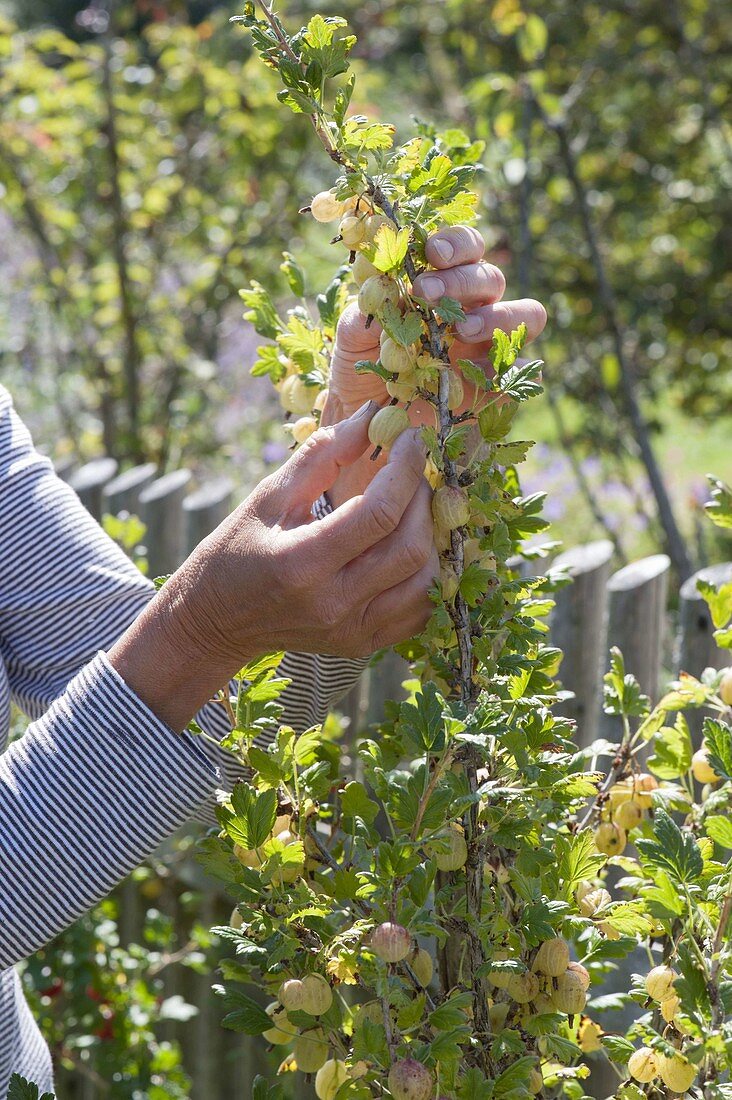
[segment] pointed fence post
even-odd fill
[[[141,492],[156,478],[157,468],[154,463],[148,463],[130,468],[120,474],[107,484],[103,491],[103,512],[116,516],[125,511],[130,515],[139,515],[139,500]]]
[[[234,483],[227,477],[222,477],[205,483],[183,501],[185,541],[186,554],[188,554],[229,515],[233,507]]]
[[[180,469],[163,476],[154,481],[143,490],[139,498],[141,513],[140,517],[147,527],[145,542],[149,567],[148,574],[151,578],[173,572],[185,558],[185,538],[183,502],[188,490],[192,475],[190,470]]]
[[[90,461],[68,476],[68,483],[76,492],[84,506],[97,521],[101,520],[102,510],[102,493],[106,484],[114,478],[118,468],[118,463],[112,458],[103,457]]]
[[[614,549],[610,540],[599,540],[570,550],[558,556],[551,565],[552,574],[562,570],[572,578],[572,583],[555,593],[556,605],[551,614],[550,633],[552,644],[560,648],[564,654],[559,675],[563,686],[574,693],[574,699],[566,701],[556,708],[558,713],[577,720],[577,743],[581,748],[590,744],[597,738],[601,707],[601,682],[606,646],[608,594],[607,587]]]

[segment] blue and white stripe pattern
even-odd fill
[[[9,395],[0,385],[0,1098],[6,1098],[10,1073],[17,1072],[50,1091],[54,1090],[50,1054],[27,1008],[14,965],[46,943],[102,897],[166,837],[191,816],[213,822],[213,796],[217,786],[229,787],[240,771],[231,757],[205,740],[173,733],[139,700],[110,665],[104,653],[151,599],[153,588],[82,507],[73,491],[56,477],[49,461],[34,450],[29,434],[13,410]],[[356,681],[364,662],[303,654],[287,654],[281,671],[294,680],[283,697],[286,722],[300,731],[319,721]],[[218,739],[229,727],[223,707],[211,702],[197,715],[200,726]],[[11,699],[33,720],[25,735],[6,749]]]

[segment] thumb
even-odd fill
[[[287,516],[291,522],[301,523],[309,521],[312,505],[319,496],[334,484],[341,469],[356,462],[369,446],[368,427],[379,406],[376,401],[367,401],[351,417],[331,426],[318,429],[278,471],[265,481],[268,511]]]
[[[367,329],[366,326],[367,319],[360,310],[356,302],[352,301],[345,308],[340,316],[336,330],[335,353],[354,360],[363,357],[363,352],[379,346],[379,338],[381,331],[381,327],[375,319]]]

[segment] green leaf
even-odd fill
[[[392,373],[386,370],[379,362],[375,362],[368,360],[360,360],[355,363],[354,368],[357,374],[361,374],[372,373],[386,381],[392,380]]]
[[[636,841],[636,845],[645,862],[653,867],[657,867],[667,872],[672,879],[680,883],[692,883],[701,876],[703,869],[703,858],[697,842],[691,833],[681,829],[662,808],[658,807],[655,811],[653,826],[656,839],[640,838]]]
[[[349,148],[366,151],[374,151],[380,149],[388,149],[392,147],[395,128],[391,125],[372,123],[363,116],[351,116],[344,124],[342,132],[344,145]]]
[[[587,829],[576,834],[567,836],[559,834],[556,839],[557,873],[562,886],[562,895],[566,898],[571,897],[575,886],[584,879],[592,879],[605,861],[605,857],[596,852],[592,835]]]
[[[604,709],[606,713],[616,715],[637,716],[641,717],[645,715],[650,705],[648,697],[642,694],[639,683],[633,675],[625,673],[624,659],[619,649],[613,647],[610,652],[611,658],[611,667],[609,671],[604,677]]]
[[[705,718],[703,726],[703,735],[706,742],[709,754],[709,762],[711,766],[718,775],[727,780],[732,780],[732,728],[725,722],[710,718]]]
[[[477,563],[473,562],[465,568],[460,579],[459,589],[470,607],[476,606],[487,590],[487,586],[492,574]]]
[[[727,849],[732,850],[732,822],[726,817],[719,815],[706,817],[704,823],[706,833],[719,844]]]
[[[722,481],[710,475],[706,475],[711,487],[712,501],[705,504],[705,511],[714,524],[724,529],[732,529],[732,489]]]
[[[487,442],[495,442],[503,438],[508,432],[519,405],[514,401],[507,402],[503,401],[493,400],[480,411],[478,418],[479,428],[483,439]]]
[[[483,1073],[477,1068],[471,1068],[464,1073],[457,1091],[458,1100],[489,1100],[493,1097],[494,1085],[493,1081],[485,1077]]]
[[[444,1002],[429,1015],[427,1024],[438,1030],[448,1030],[463,1025],[466,1021],[466,1013],[472,1002],[472,997],[470,993],[463,992],[454,995]]]
[[[444,323],[451,324],[465,319],[465,313],[461,304],[456,300],[447,296],[443,296],[437,305],[432,307],[434,312]]]
[[[433,683],[429,681],[422,685],[421,691],[417,693],[413,702],[406,701],[401,704],[399,711],[399,728],[409,739],[419,752],[430,751],[441,751],[445,744],[444,720],[443,716],[444,700]]]
[[[517,43],[520,54],[525,61],[536,61],[541,57],[546,48],[548,37],[546,24],[537,14],[529,13],[524,23],[517,31]]]
[[[700,578],[697,582],[697,587],[709,608],[711,617],[715,628],[720,629],[727,626],[732,618],[732,582],[728,582],[718,587]]]
[[[675,779],[686,773],[691,765],[693,751],[689,727],[683,715],[679,713],[674,727],[663,726],[657,733],[653,742],[654,754],[648,761],[648,769],[661,779],[670,780]]]
[[[341,795],[341,812],[346,817],[359,817],[371,825],[378,813],[378,805],[369,795],[363,784],[353,780],[347,784]]]
[[[398,307],[390,302],[384,307],[380,318],[382,326],[389,337],[402,346],[409,347],[417,341],[422,333],[423,327],[422,319],[419,313],[415,311],[410,311],[402,315]]]
[[[277,815],[277,793],[274,788],[259,792],[244,781],[237,781],[234,786],[231,797],[233,812],[229,820],[224,823],[229,836],[248,850],[259,848],[270,835]]]
[[[612,1061],[620,1065],[626,1064],[636,1048],[633,1043],[619,1035],[606,1034],[601,1037],[601,1042],[609,1057]]]
[[[355,74],[352,74],[344,86],[338,92],[335,98],[333,109],[333,115],[336,122],[339,126],[344,122],[345,115],[351,100],[355,84]]]
[[[7,1100],[55,1100],[53,1093],[44,1093],[40,1097],[39,1090],[37,1085],[28,1081],[15,1072],[10,1078],[9,1087],[7,1094]]]
[[[452,198],[438,209],[434,222],[444,225],[472,224],[477,218],[478,195],[473,192],[463,191]]]
[[[458,359],[457,363],[457,367],[463,376],[467,381],[471,382],[479,388],[484,390],[488,388],[490,384],[486,376],[485,370],[477,364],[468,359]]]
[[[244,314],[244,319],[250,322],[254,327],[258,334],[270,339],[274,339],[283,331],[283,327],[278,316],[274,305],[270,296],[263,286],[253,279],[249,289],[242,289],[239,293],[248,309]]]
[[[398,231],[390,225],[382,225],[379,229],[374,240],[375,250],[371,263],[379,270],[384,273],[389,273],[398,269],[403,262],[407,254],[409,242],[409,229],[405,227]]]
[[[513,441],[513,442],[502,444],[497,444],[495,451],[495,458],[497,463],[503,466],[519,464],[525,460],[529,450],[535,445],[533,441]]]
[[[300,298],[304,297],[305,291],[304,273],[290,252],[283,252],[283,261],[280,266],[280,270],[285,276],[291,291],[296,297]]]
[[[226,1013],[221,1022],[226,1028],[249,1035],[258,1035],[267,1030],[273,1025],[271,1019],[260,1005],[244,993],[236,989],[215,984],[212,991],[222,999],[224,1009]]]
[[[542,361],[533,361],[525,364],[517,363],[506,370],[500,378],[499,383],[501,391],[518,401],[522,401],[539,394],[543,392],[543,387],[536,379],[541,375]]]
[[[730,626],[724,629],[714,630],[713,637],[717,646],[723,649],[732,649],[732,624]]]
[[[494,1085],[494,1096],[499,1097],[505,1097],[516,1089],[527,1086],[532,1072],[536,1065],[536,1058],[529,1056],[524,1056],[513,1061],[496,1079]]]

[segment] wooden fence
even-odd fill
[[[697,676],[708,665],[719,667],[730,662],[730,653],[716,648],[709,613],[695,586],[700,577],[718,583],[732,579],[732,562],[711,566],[687,579],[673,599],[669,598],[670,560],[665,554],[656,554],[634,562],[617,571],[612,570],[613,544],[605,539],[571,549],[554,560],[550,568],[565,570],[573,582],[558,591],[550,625],[550,638],[565,654],[559,675],[564,686],[575,695],[558,709],[578,720],[578,742],[585,747],[599,737],[613,737],[618,731],[601,709],[602,676],[608,665],[608,651],[611,644],[623,650],[627,669],[636,675],[644,692],[658,699],[666,681],[681,669]],[[233,482],[225,477],[196,486],[190,470],[178,470],[159,477],[153,464],[142,465],[118,474],[115,460],[101,458],[75,470],[65,466],[58,469],[97,520],[104,514],[136,513],[147,526],[145,540],[150,576],[168,573],[228,514],[235,502]],[[262,1042],[227,1033],[220,1026],[220,1012],[210,992],[210,978],[176,966],[166,969],[166,995],[181,994],[200,1009],[193,1021],[184,1025],[165,1024],[167,1037],[181,1039],[187,1068],[194,1082],[192,1100],[237,1100],[250,1095],[252,1077],[266,1066]],[[385,699],[398,698],[409,666],[391,653],[367,673],[340,706],[353,734],[380,720]],[[205,881],[196,864],[186,860],[167,881],[159,905],[183,930],[188,926],[181,895],[191,888],[203,890],[200,920],[214,924],[227,918],[229,907],[211,883]],[[138,897],[134,883],[123,886],[125,919],[120,932],[124,939],[140,938],[147,903]],[[59,1100],[97,1100],[104,1095],[93,1083],[60,1077]],[[298,1097],[311,1097],[311,1090],[298,1085]]]

